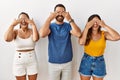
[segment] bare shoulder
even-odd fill
[[[15,29],[14,32],[14,40],[18,34],[18,29]]]
[[[29,28],[28,30],[28,34],[31,35],[33,34],[33,30]]]

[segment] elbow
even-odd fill
[[[79,42],[79,44],[83,46],[84,45],[86,44],[82,42]]]
[[[40,38],[44,38],[45,37],[44,32],[40,31],[39,34]]]
[[[79,38],[81,37],[81,33],[79,32],[75,35]]]
[[[47,36],[41,33],[40,36],[41,38],[45,38]]]
[[[120,36],[116,36],[118,37],[115,37],[111,40],[116,41],[120,40]]]
[[[10,42],[14,39],[13,35],[10,36],[6,34],[4,35],[4,39],[6,42]]]
[[[4,40],[7,42],[11,42],[12,40],[5,38]]]
[[[36,42],[40,39],[34,39],[34,42]]]
[[[33,41],[37,42],[40,38],[38,35],[37,37],[33,38]]]
[[[120,40],[120,36],[117,36],[115,39],[116,41],[119,40]]]
[[[77,31],[78,32],[72,31],[70,32],[75,36],[79,38],[81,37],[81,32]]]
[[[83,46],[84,44],[85,46],[85,42],[79,39],[79,44]]]
[[[46,32],[41,31],[40,33],[40,37],[43,38],[44,38],[49,35],[50,31]]]
[[[76,37],[80,38],[81,36],[81,31],[78,31],[73,33],[77,34],[76,35]]]
[[[14,39],[9,38],[5,36],[4,35],[4,39],[6,42],[10,42]]]

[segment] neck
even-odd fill
[[[94,35],[98,34],[98,31],[92,31],[93,36]]]
[[[21,29],[23,32],[27,32],[28,30],[28,28],[21,28]]]
[[[65,22],[60,22],[56,21],[56,24],[63,24]]]

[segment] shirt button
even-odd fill
[[[20,58],[21,58],[21,56],[17,56]]]
[[[21,53],[18,54],[21,55]]]

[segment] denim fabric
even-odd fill
[[[79,70],[80,74],[84,76],[93,76],[102,78],[103,77],[106,75],[106,67],[104,59],[104,56],[103,55],[98,57],[94,57],[87,55],[89,54],[84,53],[84,55],[81,61],[80,67]]]

